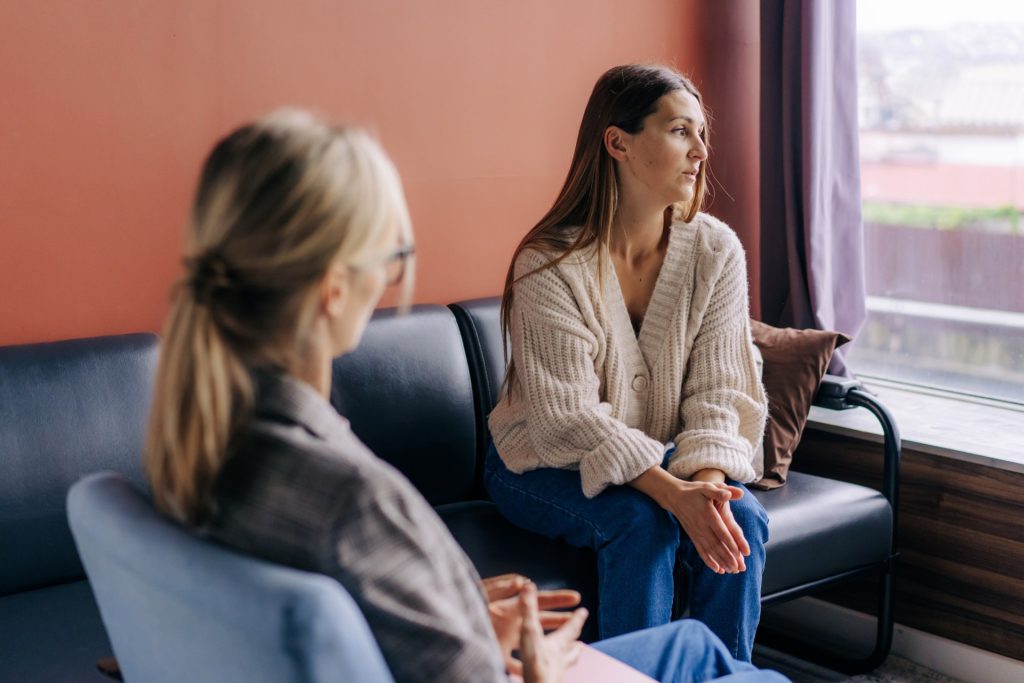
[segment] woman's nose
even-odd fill
[[[691,155],[695,156],[700,159],[703,160],[707,158],[707,147],[703,139],[699,138],[697,139],[697,143],[691,152]]]

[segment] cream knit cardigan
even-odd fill
[[[668,440],[677,445],[667,471],[683,479],[704,468],[719,468],[736,481],[748,482],[756,478],[752,460],[763,433],[767,409],[766,399],[756,366],[749,322],[744,251],[732,229],[714,217],[700,212],[689,224],[678,220],[670,228],[669,246],[638,336],[634,332],[611,259],[605,254],[600,289],[595,245],[515,284],[511,310],[510,343],[517,379],[513,393],[503,397],[488,418],[497,451],[508,468],[516,474],[543,467],[580,470],[583,493],[591,498],[610,485],[625,484],[662,461]],[[552,260],[539,250],[526,249],[515,263],[516,279]]]

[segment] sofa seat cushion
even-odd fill
[[[96,661],[113,653],[88,581],[82,581],[0,597],[0,677],[5,681],[44,681],[52,683],[99,683],[110,680],[96,669]]]
[[[590,549],[572,547],[561,541],[552,540],[517,527],[506,520],[492,502],[470,501],[439,506],[437,510],[453,535],[470,558],[483,578],[513,572],[528,576],[542,589],[572,588],[582,594],[582,603],[591,613],[583,632],[584,640],[591,641],[596,638],[597,580],[596,554]]]
[[[892,510],[887,500],[877,491],[861,486],[798,472],[790,472],[787,485],[774,490],[753,492],[769,515],[769,538],[762,592],[764,596],[866,565],[884,562],[889,554],[892,531]]]

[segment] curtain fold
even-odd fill
[[[856,49],[856,4],[854,0],[761,0],[761,310],[764,321],[773,325],[836,330],[854,338],[866,318],[858,141]],[[836,351],[830,370],[836,374],[849,374],[845,361],[850,346]]]

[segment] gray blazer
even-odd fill
[[[398,471],[372,454],[353,434],[347,421],[309,385],[286,375],[257,374],[257,402],[253,415],[233,443],[233,454],[218,476],[214,490],[214,512],[204,530],[208,535],[239,550],[286,565],[327,574],[337,579],[353,596],[366,617],[397,683],[420,681],[508,681],[476,571],[429,504]]]

